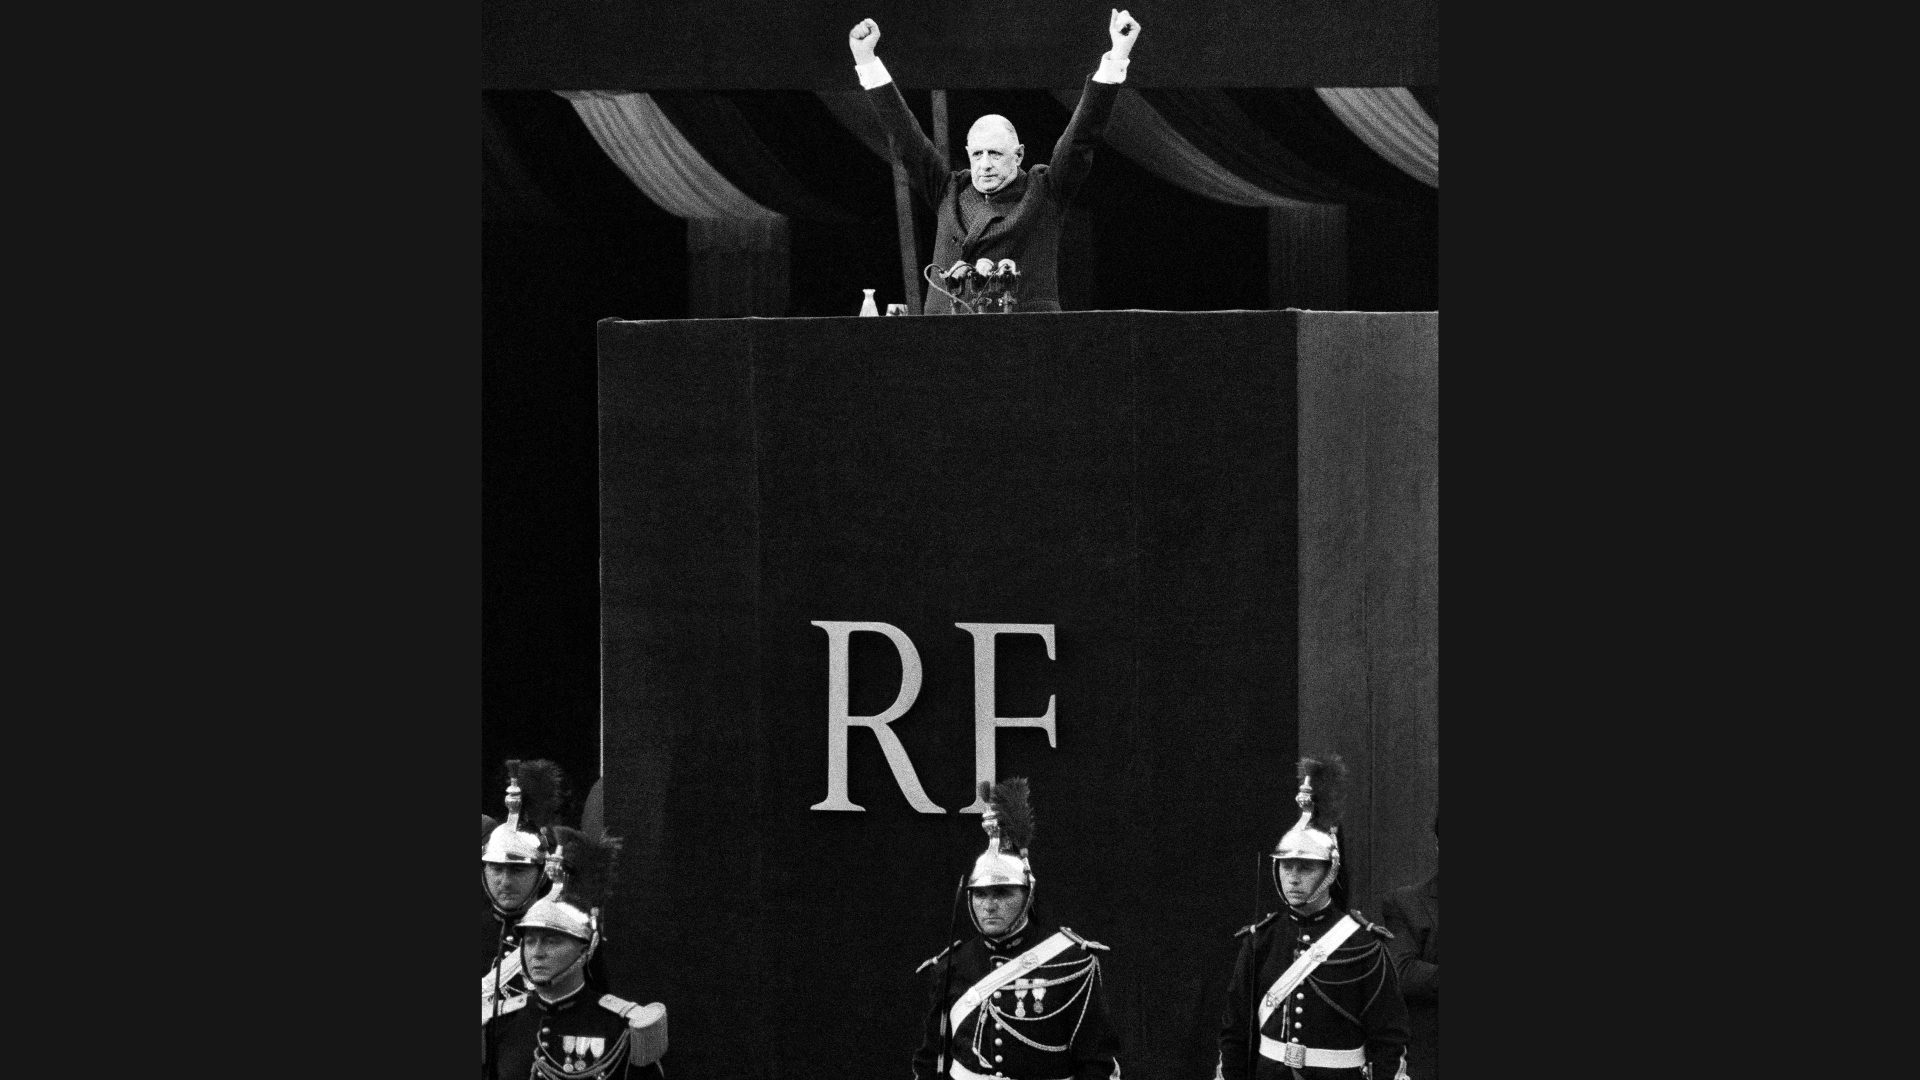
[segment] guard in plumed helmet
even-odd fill
[[[554,883],[551,893],[535,902],[518,922],[521,964],[529,993],[503,1003],[499,1016],[482,1018],[491,1076],[504,1080],[607,1080],[664,1079],[661,1060],[667,1049],[667,1014],[662,1003],[641,1004],[605,992],[590,963],[604,943],[603,913],[621,844],[617,838],[591,835],[564,825],[547,830],[553,847],[547,858],[547,873]]]
[[[1035,908],[1036,881],[1028,858],[1033,826],[1027,780],[1015,777],[996,785],[982,781],[979,794],[987,806],[983,823],[989,842],[957,889],[955,908],[964,901],[976,935],[950,935],[953,943],[919,967],[931,975],[930,1000],[921,1046],[912,1059],[915,1080],[950,1077],[954,1080],[1114,1080],[1119,1077],[1119,1042],[1107,1014],[1101,978],[1101,955],[1108,947],[1044,919]]]
[[[1268,858],[1272,879],[1286,906],[1237,932],[1243,941],[1231,974],[1221,1032],[1217,1077],[1236,1080],[1393,1080],[1410,1031],[1392,960],[1383,943],[1391,934],[1344,904],[1338,821],[1345,767],[1336,754],[1322,760],[1304,757],[1299,761],[1298,818]]]
[[[551,760],[507,760],[506,820],[483,834],[481,879],[484,902],[481,918],[481,945],[484,965],[481,978],[482,1005],[489,1011],[498,1001],[526,992],[519,974],[519,951],[515,924],[550,885],[545,871],[547,848],[541,830],[556,823],[566,790],[565,773]]]

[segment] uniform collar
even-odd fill
[[[1311,915],[1302,915],[1296,912],[1289,905],[1285,910],[1288,917],[1294,922],[1303,926],[1314,927],[1323,925],[1344,914],[1336,904],[1331,903]]]
[[[1018,931],[1004,938],[997,940],[980,935],[989,953],[1010,953],[1021,949],[1036,939],[1037,924],[1029,914],[1025,925]]]
[[[566,1012],[588,998],[588,983],[584,981],[574,991],[558,999],[550,1001],[535,991],[532,995],[543,1011],[551,1013]]]

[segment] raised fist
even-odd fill
[[[857,65],[872,62],[875,58],[875,50],[880,39],[880,30],[875,20],[868,18],[855,25],[849,33],[849,46]]]
[[[1118,58],[1126,58],[1138,36],[1140,25],[1126,10],[1111,9],[1109,30],[1113,54]]]

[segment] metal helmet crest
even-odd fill
[[[1294,799],[1301,812],[1296,822],[1280,839],[1270,856],[1276,887],[1285,895],[1278,877],[1280,859],[1316,860],[1330,863],[1330,869],[1322,884],[1308,902],[1316,905],[1329,896],[1341,866],[1338,820],[1346,770],[1338,754],[1330,754],[1323,760],[1303,756],[1298,763],[1297,773],[1300,782]]]
[[[982,827],[989,837],[986,848],[976,859],[966,881],[967,888],[1009,885],[1032,888],[1036,880],[1031,870],[1027,854],[1033,831],[1031,807],[1028,798],[1028,781],[1024,778],[1013,778],[996,785],[984,780],[979,783],[979,798],[988,805],[983,815]]]
[[[564,784],[564,775],[557,764],[544,760],[515,760],[506,761],[508,780],[505,799],[508,819],[493,829],[483,844],[481,862],[487,863],[541,866],[544,855],[539,829],[555,822]]]
[[[595,836],[561,825],[548,829],[553,845],[546,857],[546,874],[556,883],[551,891],[533,903],[516,924],[520,929],[543,928],[576,938],[587,944],[575,966],[584,965],[603,941],[601,911],[609,896],[622,841],[617,837]]]
[[[988,836],[987,848],[977,857],[964,882],[968,891],[1003,886],[1023,888],[1024,896],[1019,915],[1012,921],[1009,933],[1023,925],[1032,908],[1037,880],[1031,869],[1027,853],[1033,831],[1032,811],[1028,800],[1028,782],[1023,778],[1012,778],[997,785],[984,781],[979,783],[979,797],[986,805],[981,826]],[[974,905],[966,905],[975,929],[985,933]]]

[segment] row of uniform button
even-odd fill
[[[1008,958],[1003,956],[996,955],[991,958],[992,964],[997,968],[1007,962]],[[1002,1045],[1003,1040],[997,1036],[992,1041],[997,1048]],[[996,997],[1006,994],[1007,990],[1003,988],[995,992]],[[1003,1055],[996,1053],[994,1057],[995,1062],[1003,1061]],[[1000,1028],[1000,1022],[996,1018],[993,1022],[996,1031]],[[994,1076],[998,1078],[1001,1074],[996,1070]]]
[[[1305,995],[1303,991],[1296,991],[1291,1041],[1299,1043],[1298,1031],[1303,1022],[1303,1015]],[[1293,958],[1297,959],[1306,952],[1312,941],[1310,934],[1302,933],[1299,938],[1300,944],[1293,951]]]

